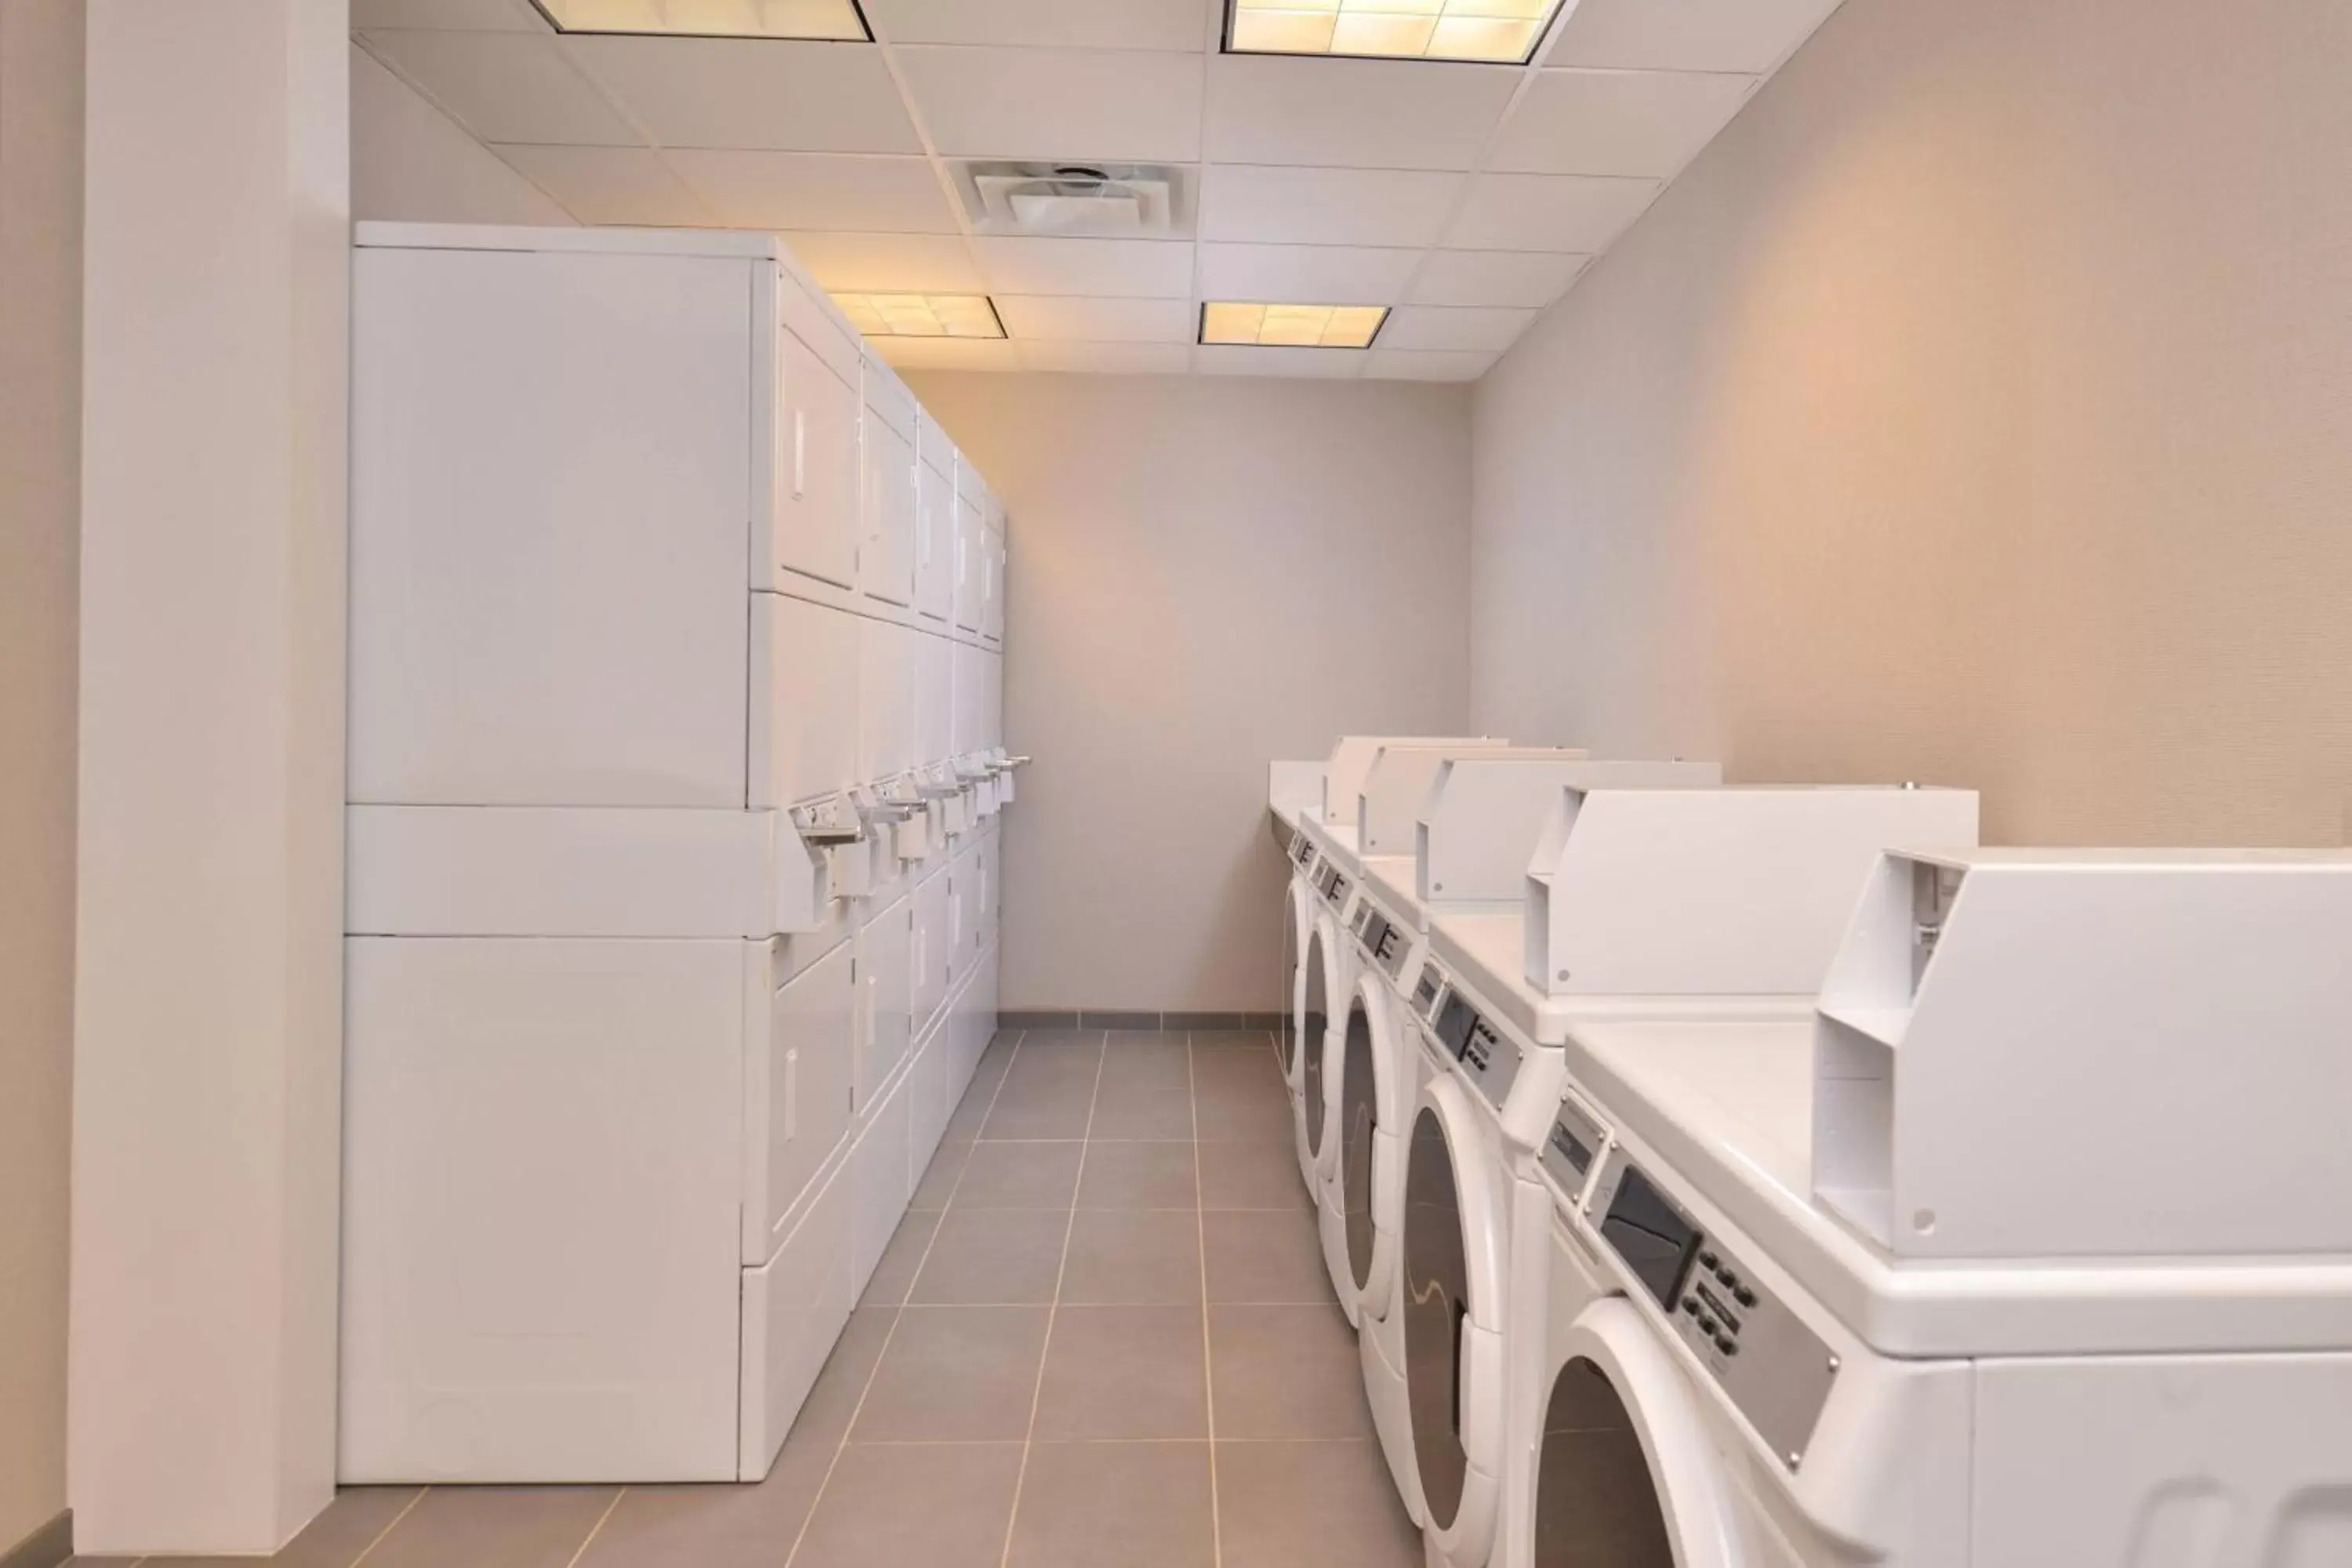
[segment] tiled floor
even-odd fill
[[[274,1562],[303,1568],[1414,1568],[1421,1543],[1396,1500],[1365,1410],[1354,1339],[1329,1292],[1312,1215],[1288,1150],[1288,1108],[1268,1037],[1257,1034],[1062,1032],[1001,1036],[989,1051],[902,1225],[766,1482],[751,1487],[352,1489]]]

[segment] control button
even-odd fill
[[[1737,1356],[1739,1347],[1737,1341],[1728,1337],[1720,1337],[1716,1342],[1716,1348],[1725,1356]]]
[[[1683,1310],[1696,1316],[1700,1310],[1701,1303],[1696,1295],[1684,1297],[1682,1303]]]
[[[1696,1318],[1696,1324],[1703,1335],[1713,1337],[1716,1332],[1716,1324],[1712,1318],[1701,1311]]]
[[[1717,1268],[1720,1260],[1717,1255],[1712,1251],[1703,1250],[1699,1255],[1699,1261],[1702,1266],[1712,1271]]]
[[[1743,1284],[1734,1284],[1733,1289],[1734,1298],[1738,1304],[1744,1308],[1751,1308],[1755,1306],[1758,1299],[1755,1291],[1750,1288]]]

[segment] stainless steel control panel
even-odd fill
[[[1571,1208],[1582,1208],[1594,1175],[1604,1165],[1612,1139],[1607,1128],[1571,1095],[1564,1098],[1548,1134],[1540,1157],[1542,1169]]]
[[[1606,1205],[1596,1195],[1591,1211],[1602,1239],[1664,1315],[1672,1327],[1759,1435],[1790,1470],[1799,1469],[1840,1366],[1834,1354],[1799,1318],[1755,1280],[1750,1270],[1721,1239],[1706,1232],[1642,1166],[1621,1149],[1610,1156]]]
[[[1317,892],[1336,910],[1346,903],[1351,885],[1349,879],[1340,868],[1326,859],[1321,863],[1312,878]]]
[[[1366,900],[1360,904],[1352,927],[1355,936],[1371,961],[1393,978],[1402,967],[1410,943],[1410,934],[1375,905]]]
[[[1301,834],[1294,837],[1290,846],[1293,861],[1302,868],[1310,868],[1316,857],[1316,850],[1312,843]]]
[[[1480,1014],[1468,998],[1457,990],[1450,990],[1443,1000],[1433,1026],[1439,1044],[1459,1063],[1469,1079],[1489,1104],[1499,1108],[1514,1082],[1522,1062],[1519,1047]]]

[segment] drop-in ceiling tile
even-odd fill
[[[1581,0],[1555,40],[1545,64],[1756,73],[1769,71],[1835,10],[1840,0]]]
[[[1191,162],[1198,157],[1202,60],[1199,56],[1149,52],[920,47],[897,50],[911,101],[943,154],[1088,163],[1131,161]]]
[[[1194,370],[1212,374],[1255,375],[1354,379],[1361,374],[1369,356],[1368,351],[1316,348],[1199,345],[1192,350]]]
[[[1211,61],[1205,156],[1218,162],[1394,169],[1470,170],[1523,73],[1515,68],[1402,61],[1220,55]]]
[[[350,26],[353,31],[384,28],[551,32],[550,26],[529,0],[351,0]]]
[[[1114,343],[1065,342],[1047,340],[1024,340],[1015,344],[1023,368],[1037,372],[1135,374],[1182,374],[1189,367],[1189,349],[1181,343],[1134,342]]]
[[[1464,176],[1447,173],[1223,164],[1209,169],[1204,175],[1201,234],[1203,239],[1371,247],[1420,247],[1434,242]]]
[[[562,46],[661,146],[919,153],[922,147],[878,48],[862,44],[761,40],[606,37],[565,38]]]
[[[943,44],[1200,52],[1213,24],[1199,0],[863,0],[866,14],[877,31],[894,44]]]
[[[1496,141],[1485,166],[1498,172],[1671,176],[1679,172],[1738,112],[1754,83],[1752,77],[1711,73],[1576,69],[1539,71]]]
[[[1465,249],[1528,250],[1596,254],[1607,248],[1646,208],[1661,184],[1655,180],[1559,175],[1486,174],[1479,176],[1444,242],[1450,247]]]
[[[648,149],[500,144],[491,150],[552,197],[583,224],[646,226],[703,226],[714,223],[713,216],[662,162],[661,155]]]
[[[814,279],[830,292],[975,294],[986,292],[986,286],[961,237],[953,235],[814,232],[787,232],[781,237]]]
[[[999,294],[994,297],[999,314],[1008,332],[1017,339],[1053,339],[1095,342],[1188,342],[1196,335],[1196,315],[1189,300],[1023,296]]]
[[[867,340],[887,364],[901,371],[932,369],[990,371],[1016,371],[1022,367],[1013,344],[1001,340],[980,341],[940,338],[885,336]]]
[[[1363,374],[1365,379],[1467,382],[1478,380],[1501,356],[1492,353],[1374,349],[1370,353]]]
[[[1534,321],[1537,311],[1526,309],[1406,306],[1395,309],[1377,337],[1378,346],[1389,349],[1495,353],[1508,347]]]
[[[554,37],[509,32],[386,31],[366,33],[362,41],[370,51],[430,96],[484,142],[641,146],[644,140],[570,64]]]
[[[1192,247],[1185,242],[1017,237],[979,237],[973,242],[991,287],[1003,293],[1034,295],[1089,295],[1119,298],[1188,299],[1192,290]]]
[[[1202,246],[1202,295],[1210,300],[1320,304],[1391,303],[1398,300],[1423,253],[1414,249],[1332,246],[1211,243]]]
[[[665,154],[671,166],[714,210],[724,226],[742,228],[888,233],[955,233],[956,224],[943,192],[927,160],[911,158],[719,150],[678,150]]]
[[[1529,252],[1440,250],[1429,252],[1412,286],[1412,303],[1441,306],[1503,306],[1541,310],[1560,296],[1590,260],[1586,256]]]

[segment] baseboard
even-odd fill
[[[68,1509],[37,1529],[12,1548],[0,1554],[0,1568],[58,1568],[73,1556],[71,1512]]]
[[[1001,1030],[1096,1029],[1108,1030],[1214,1032],[1276,1030],[1283,1025],[1283,1016],[1278,1013],[1112,1009],[1034,1009],[1001,1011],[999,1017]]]

